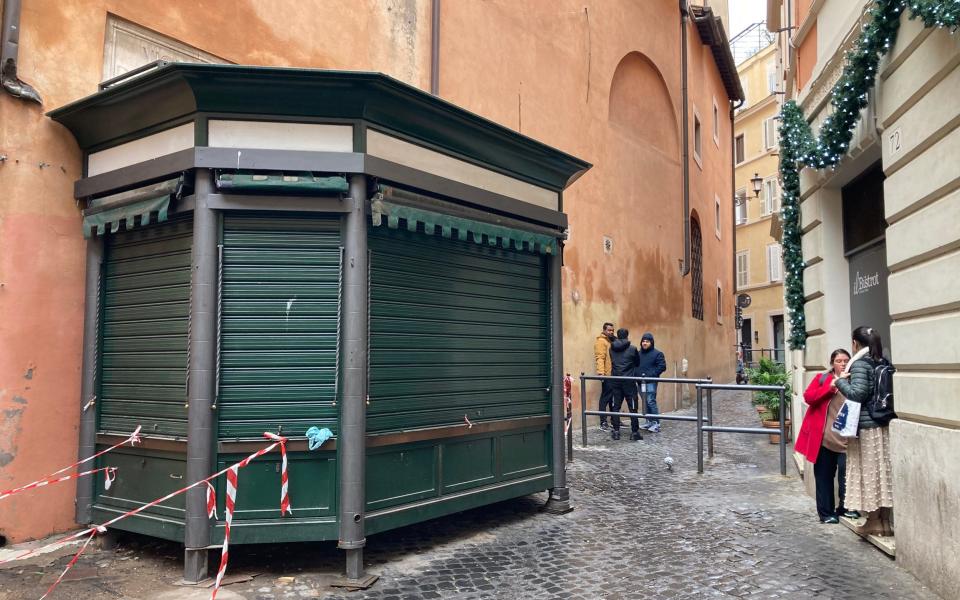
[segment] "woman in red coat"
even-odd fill
[[[817,511],[821,522],[831,524],[838,523],[838,515],[844,514],[845,478],[845,441],[827,430],[843,402],[843,398],[838,393],[834,381],[843,371],[851,356],[846,350],[838,349],[831,354],[830,360],[831,370],[816,376],[804,393],[804,399],[809,406],[804,417],[794,448],[814,465]],[[839,492],[840,508],[835,510],[834,499],[834,478],[837,474],[839,466]]]

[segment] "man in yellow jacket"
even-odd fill
[[[610,350],[611,343],[615,338],[614,323],[605,322],[601,333],[595,340],[594,349],[596,368],[596,375],[610,376],[612,369]],[[613,403],[613,387],[610,381],[601,381],[601,392],[598,411],[610,411]],[[608,427],[606,416],[600,416],[600,429],[606,431]]]

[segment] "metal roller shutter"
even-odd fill
[[[220,438],[257,438],[265,431],[302,435],[310,426],[329,427],[336,433],[335,391],[340,263],[340,220],[309,217],[280,217],[244,214],[225,216],[223,236],[221,371],[218,405]]]
[[[464,423],[465,415],[471,422],[549,414],[549,305],[544,256],[386,228],[374,228],[370,230],[371,264],[371,348],[370,399],[367,428],[370,433]]]
[[[187,432],[186,383],[192,232],[191,220],[187,217],[130,231],[108,235],[106,239],[103,291],[99,417],[99,431],[128,433],[141,424],[145,434],[185,436]]]

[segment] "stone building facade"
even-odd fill
[[[882,333],[885,352],[898,369],[893,382],[899,418],[890,424],[894,486],[895,559],[946,599],[960,596],[960,471],[954,458],[960,451],[960,282],[955,274],[960,263],[960,171],[956,168],[960,147],[960,43],[957,36],[903,16],[896,41],[881,61],[878,76],[847,153],[835,169],[801,171],[801,214],[805,304],[808,337],[805,351],[790,353],[797,391],[827,365],[832,349],[849,347],[852,328],[863,324],[873,327]],[[768,29],[797,27],[781,34],[780,45],[787,99],[796,99],[815,131],[829,113],[830,92],[842,69],[844,54],[859,33],[870,1],[788,2],[768,2]],[[796,396],[793,408],[795,420],[801,417],[802,403]]]

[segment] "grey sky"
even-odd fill
[[[760,21],[765,21],[766,15],[766,0],[729,0],[730,26],[730,30],[727,35],[731,38],[753,23]]]

